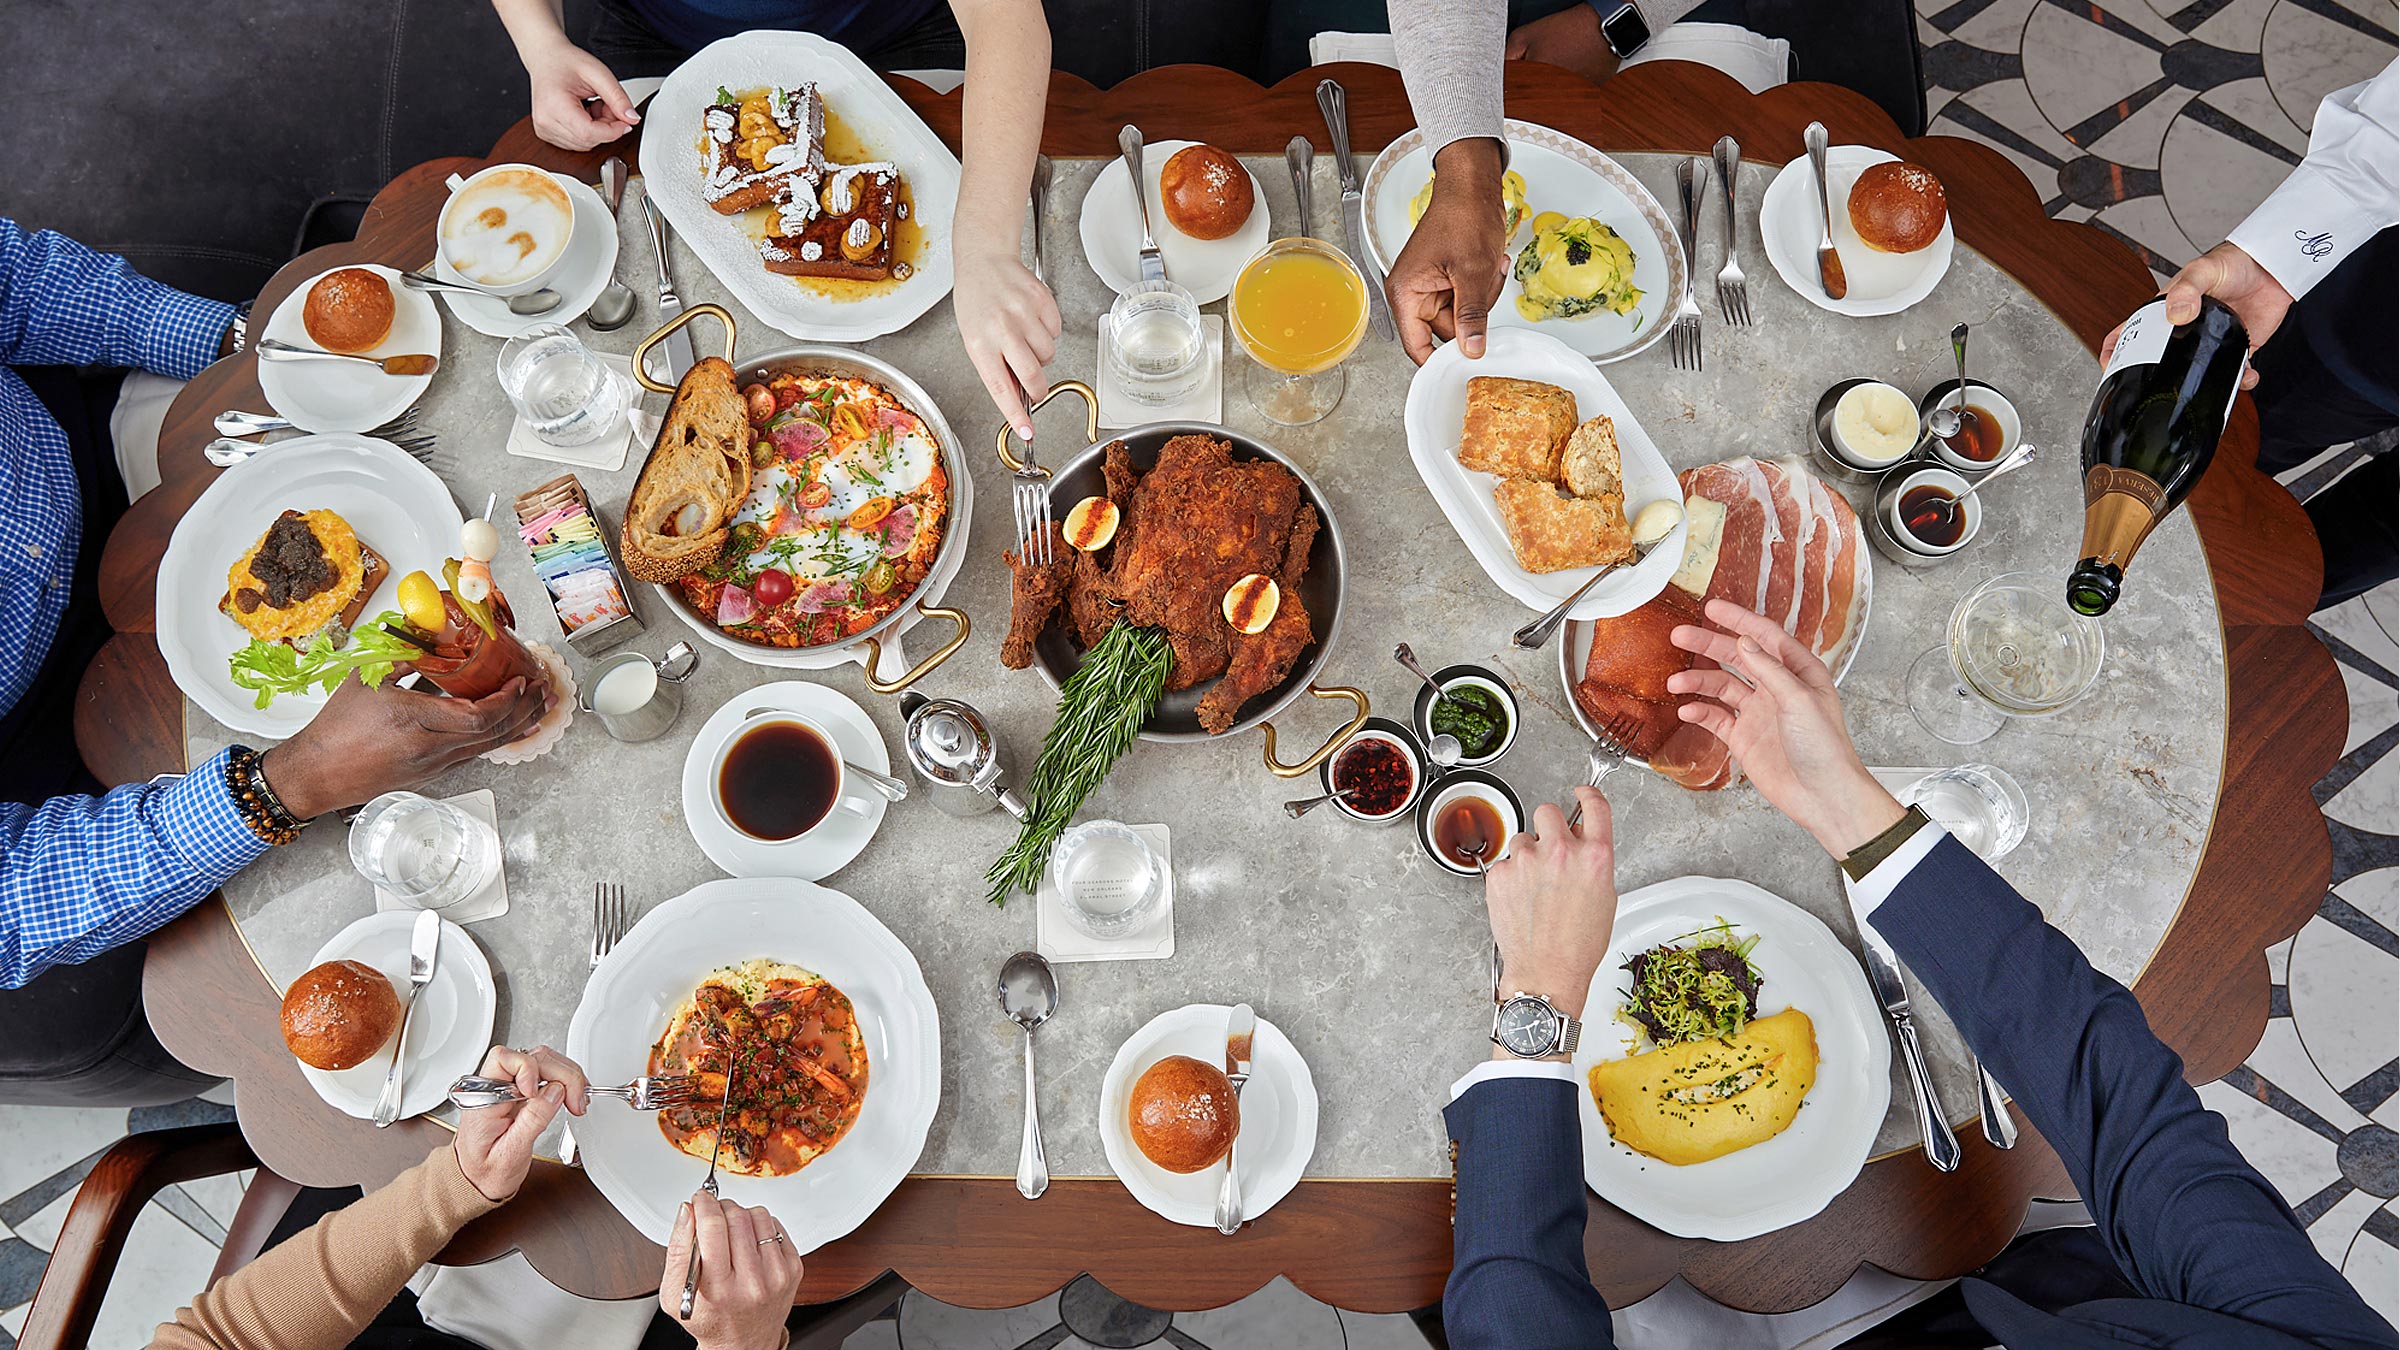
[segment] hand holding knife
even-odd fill
[[[1225,1055],[1225,1068],[1237,1108],[1242,1091],[1251,1075],[1256,1017],[1250,1005],[1243,1003],[1235,1006],[1229,1014]],[[1216,1204],[1216,1226],[1221,1233],[1231,1235],[1239,1230],[1244,1221],[1236,1164],[1238,1125],[1235,1139],[1228,1144],[1224,1175]]]

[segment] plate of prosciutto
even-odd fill
[[[1636,724],[1631,757],[1690,790],[1716,790],[1731,785],[1736,771],[1722,742],[1676,714],[1682,698],[1667,691],[1672,674],[1709,662],[1672,645],[1668,636],[1678,624],[1700,624],[1705,600],[1724,599],[1775,620],[1823,659],[1839,681],[1863,641],[1872,599],[1871,551],[1860,520],[1846,498],[1796,460],[1742,458],[1685,470],[1680,475],[1689,527],[1682,563],[1664,590],[1644,604],[1617,617],[1567,623],[1560,646],[1560,674],[1578,723],[1588,733],[1621,716]]]

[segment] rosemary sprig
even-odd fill
[[[1059,709],[1026,786],[1035,808],[1016,838],[987,871],[989,903],[1001,906],[1013,891],[1035,892],[1054,843],[1083,802],[1130,746],[1163,694],[1172,655],[1163,631],[1121,622],[1104,634],[1062,686]]]

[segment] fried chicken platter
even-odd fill
[[[1110,442],[1100,455],[1100,491],[1119,513],[1113,539],[1090,551],[1077,549],[1054,518],[1054,562],[1028,564],[1011,552],[1012,612],[1001,661],[1014,670],[1038,664],[1060,681],[1115,624],[1126,623],[1163,630],[1171,653],[1165,697],[1144,734],[1146,738],[1216,737],[1245,724],[1241,711],[1265,695],[1287,691],[1301,657],[1318,642],[1311,602],[1338,607],[1339,560],[1318,557],[1322,519],[1297,473],[1278,461],[1243,454],[1224,437],[1194,432],[1166,437],[1146,472],[1124,440]],[[1227,618],[1225,597],[1238,581],[1254,575],[1272,580],[1279,595],[1271,618],[1260,632],[1245,633]],[[1064,476],[1053,490],[1053,503],[1074,502],[1076,487]],[[1259,704],[1257,718],[1272,713],[1272,704]]]

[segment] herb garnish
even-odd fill
[[[1163,630],[1119,622],[1102,635],[1061,687],[1059,709],[1026,786],[1034,804],[1017,837],[987,871],[989,903],[1002,906],[1013,891],[1035,892],[1056,840],[1083,801],[1127,750],[1163,695],[1172,654]]]

